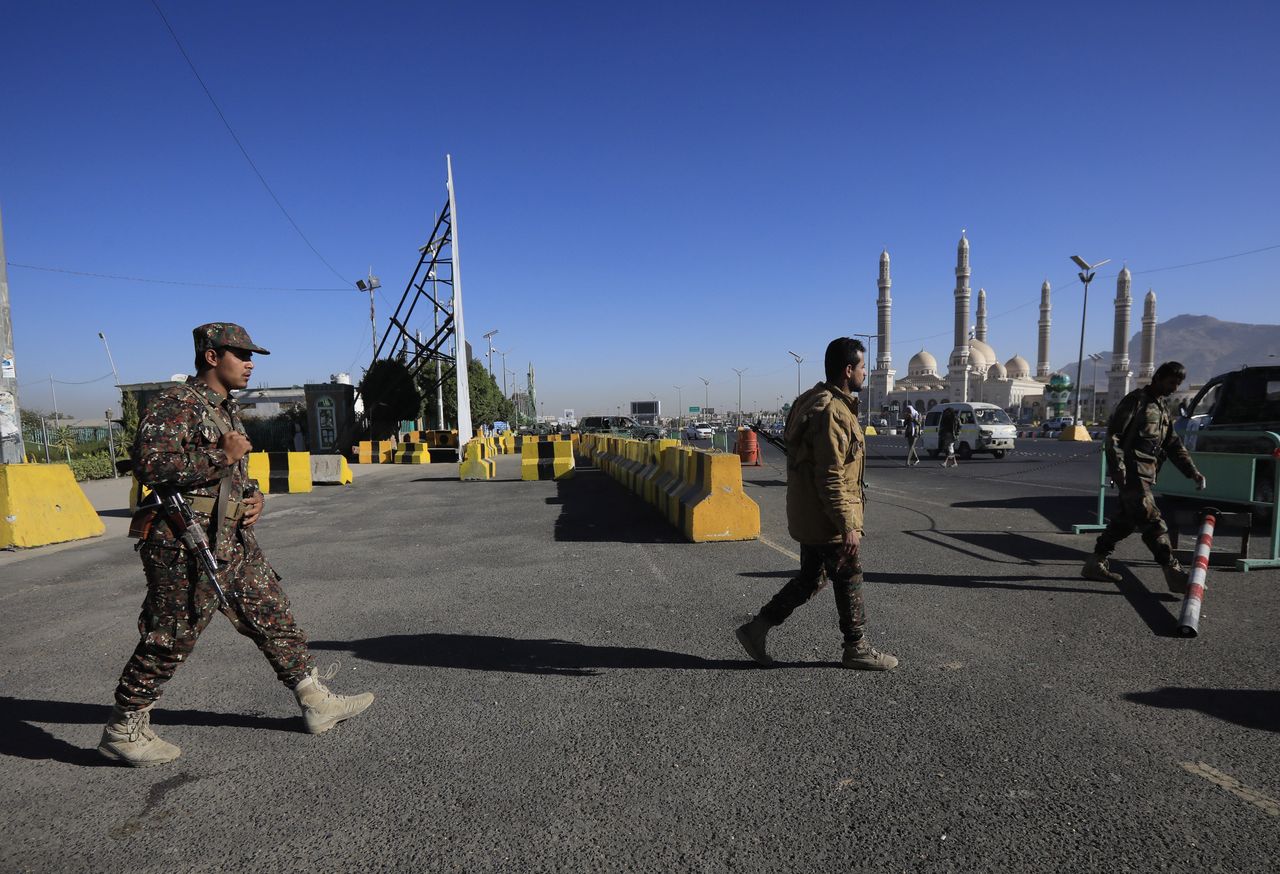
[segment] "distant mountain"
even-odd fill
[[[1245,365],[1280,364],[1280,325],[1235,323],[1203,315],[1179,315],[1156,326],[1155,365],[1168,360],[1178,360],[1188,368],[1188,379],[1185,385],[1201,384],[1213,376]],[[1137,374],[1141,361],[1141,330],[1131,337],[1129,348],[1130,366],[1137,387]],[[1107,375],[1111,362],[1111,350],[1102,352],[1103,359],[1097,363],[1096,374],[1097,390],[1107,389]],[[1075,380],[1077,363],[1073,360],[1057,368]],[[1093,362],[1085,359],[1082,375],[1087,386],[1093,373]],[[1267,355],[1277,355],[1273,360]]]

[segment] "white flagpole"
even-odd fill
[[[472,437],[471,409],[470,404],[466,337],[465,337],[460,269],[459,225],[452,171],[451,156],[447,154],[447,184],[451,225],[451,247],[453,290],[453,312],[456,349],[456,373],[459,453],[461,457],[462,448]]]

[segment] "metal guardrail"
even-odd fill
[[[1268,512],[1270,516],[1269,556],[1264,558],[1243,557],[1237,560],[1236,569],[1240,571],[1267,568],[1280,568],[1280,433],[1253,431],[1214,431],[1216,437],[1240,437],[1269,442],[1273,448],[1267,453],[1234,453],[1190,451],[1197,468],[1206,476],[1208,487],[1203,491],[1196,491],[1194,483],[1171,465],[1164,466],[1153,487],[1155,494],[1196,499],[1208,505],[1225,503],[1248,506],[1253,510]],[[1096,522],[1073,525],[1071,530],[1077,534],[1102,530],[1106,527],[1104,512],[1108,478],[1106,472],[1105,455],[1101,455],[1097,515]]]

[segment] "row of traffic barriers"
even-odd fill
[[[593,464],[651,504],[691,542],[731,541],[757,539],[760,535],[760,513],[758,504],[744,493],[740,457],[731,454],[710,452],[683,446],[677,440],[663,439],[646,441],[599,435],[583,435],[579,444],[579,454],[585,462]]]

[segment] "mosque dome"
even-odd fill
[[[998,358],[994,350],[985,342],[972,337],[968,342],[969,350],[969,361],[971,370],[985,373],[992,364],[997,362]]]
[[[909,363],[908,370],[909,376],[933,375],[937,375],[937,360],[929,353],[923,349],[911,358]]]
[[[1006,367],[997,361],[991,365],[987,372],[987,377],[990,379],[1005,379],[1007,375]]]
[[[1005,367],[1008,378],[1030,378],[1030,366],[1026,359],[1016,354],[1006,362]]]

